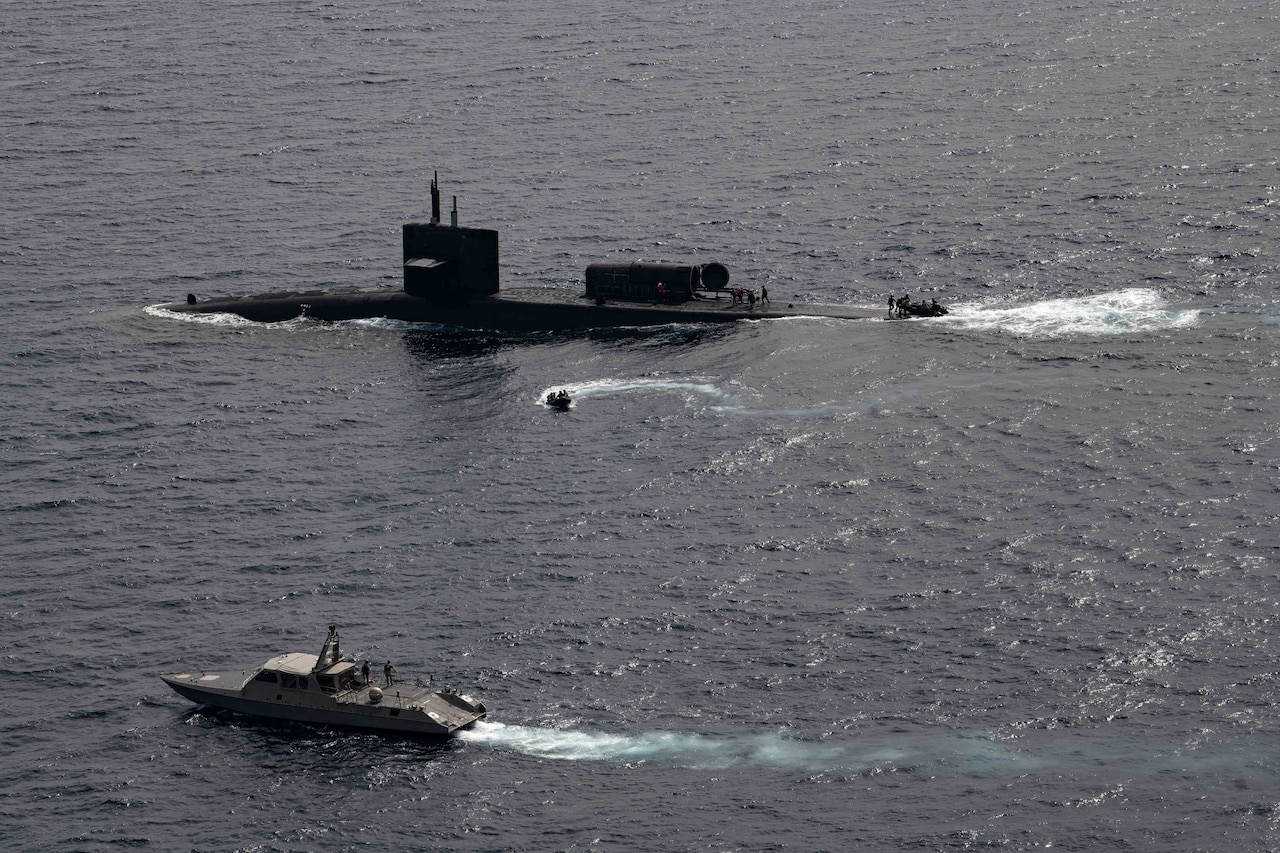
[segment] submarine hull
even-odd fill
[[[883,311],[846,306],[816,305],[777,307],[766,303],[751,309],[727,299],[697,299],[676,304],[624,302],[596,302],[558,288],[515,288],[453,304],[427,300],[398,289],[384,288],[278,293],[166,304],[158,307],[178,313],[228,313],[256,322],[273,323],[304,317],[327,321],[379,318],[464,328],[514,332],[582,330],[605,327],[650,326],[684,323],[731,322],[792,317],[825,317],[841,319],[865,319],[883,316]]]
[[[450,226],[440,225],[438,181],[432,180],[432,220],[402,225],[403,288],[319,290],[197,300],[195,296],[160,307],[179,313],[230,313],[255,322],[281,322],[304,316],[324,321],[379,318],[473,329],[516,332],[557,331],[814,316],[849,319],[880,317],[882,311],[844,306],[775,307],[773,302],[757,301],[752,289],[729,290],[729,272],[722,264],[599,263],[588,266],[584,290],[572,292],[559,287],[500,289],[499,240],[496,230],[457,226],[455,209]]]

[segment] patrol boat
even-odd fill
[[[307,723],[386,730],[410,734],[447,737],[485,717],[485,705],[468,695],[451,690],[434,690],[412,685],[374,686],[354,661],[341,659],[338,630],[333,625],[319,655],[288,653],[275,656],[256,669],[210,672],[185,672],[160,676],[173,690],[191,701],[247,714]]]

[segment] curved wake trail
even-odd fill
[[[707,403],[705,414],[737,418],[780,418],[800,420],[869,413],[881,407],[899,404],[934,390],[950,387],[954,377],[927,377],[917,379],[846,402],[827,403],[819,406],[782,409],[752,409],[744,407],[738,397],[708,381],[634,379],[630,380],[608,380],[551,386],[540,392],[537,403],[544,404],[548,394],[563,389],[571,394],[575,404],[586,398],[637,392],[665,391],[682,394],[689,400],[701,399]]]
[[[740,413],[744,411],[736,396],[717,387],[714,383],[702,381],[646,379],[598,380],[574,384],[556,385],[543,390],[537,399],[540,404],[545,400],[548,393],[563,389],[569,391],[575,401],[587,397],[599,397],[634,392],[669,392],[681,394],[688,398],[700,398],[709,402],[711,411],[717,413]]]

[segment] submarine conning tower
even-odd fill
[[[404,291],[429,303],[439,305],[464,305],[473,298],[493,295],[499,291],[498,231],[492,229],[462,228],[457,225],[457,204],[455,196],[450,226],[440,225],[440,197],[437,177],[433,177],[431,188],[432,200],[432,217],[430,223],[405,223],[403,227]]]

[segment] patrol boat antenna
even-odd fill
[[[335,625],[330,625],[328,634],[318,658],[313,668],[312,673],[318,672],[340,662],[339,635]]]

